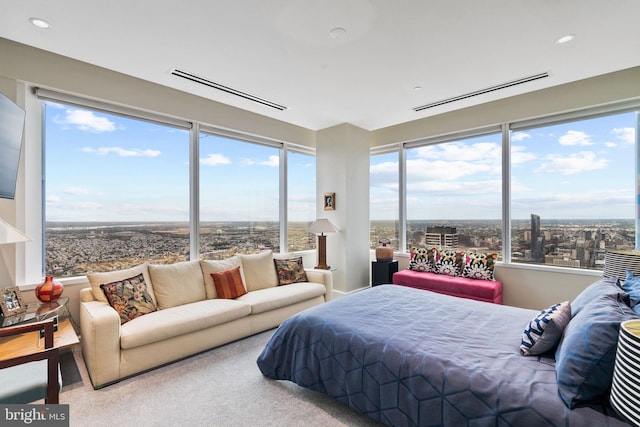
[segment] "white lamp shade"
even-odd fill
[[[338,231],[336,227],[327,219],[318,219],[313,223],[311,224],[308,230],[309,233],[318,234],[329,233]]]
[[[630,320],[621,323],[610,398],[611,405],[617,413],[634,426],[640,426],[640,320]]]
[[[0,218],[0,244],[5,244],[22,242],[29,241],[32,240],[24,234],[13,227]]]

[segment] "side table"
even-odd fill
[[[372,261],[372,286],[383,284],[388,284],[392,283],[393,274],[398,271],[398,260],[392,260],[390,261]]]

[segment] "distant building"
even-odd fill
[[[534,262],[545,263],[544,249],[545,237],[544,233],[541,232],[540,220],[540,216],[531,213],[531,260]]]
[[[456,227],[446,227],[439,226],[435,227],[427,227],[427,231],[425,235],[426,246],[429,248],[436,247],[444,249],[447,248],[457,248],[458,244],[458,235]]]

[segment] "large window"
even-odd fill
[[[399,222],[406,227],[404,251],[416,247],[446,247],[495,252],[503,260],[510,262],[587,269],[602,269],[605,250],[628,250],[636,248],[639,205],[636,186],[640,182],[637,156],[639,115],[637,111],[606,109],[602,108],[522,122],[505,124],[501,127],[510,131],[447,137],[408,143],[399,148],[403,165],[393,158],[399,154],[371,155],[371,231],[378,234],[380,215],[386,202],[406,209],[400,212]],[[390,193],[384,196],[384,175],[391,189],[395,182],[389,176],[398,172],[398,164],[404,168],[407,182],[400,181],[398,193],[402,199],[395,201]]]
[[[267,249],[279,252],[279,149],[273,147],[207,134],[201,134],[200,142],[200,256],[210,259],[224,259],[236,253],[252,253]]]
[[[370,160],[370,248],[376,248],[382,239],[387,239],[395,250],[399,250],[399,161],[397,152],[372,155]]]
[[[199,258],[219,259],[238,253],[252,253],[267,249],[277,252],[311,249],[315,246],[315,236],[307,234],[308,224],[315,219],[315,158],[311,149],[301,153],[287,150],[287,144],[222,136],[208,130],[193,138],[190,123],[142,114],[143,120],[133,112],[106,113],[112,108],[87,108],[45,101],[44,141],[45,245],[45,272],[58,277],[78,276],[94,271],[106,271],[130,267],[146,261],[159,264]],[[282,248],[282,219],[289,203],[286,248]],[[199,159],[191,164],[191,153],[199,152]],[[199,192],[190,184],[197,175]],[[284,168],[280,159],[288,156],[288,169]],[[199,206],[196,216],[190,209]],[[289,178],[282,174],[287,169]]]
[[[636,156],[635,113],[624,113],[546,126],[519,129],[511,134],[511,260],[516,262],[594,269],[602,268],[606,249],[633,249],[635,245],[635,196]]]
[[[502,201],[501,170],[502,148],[500,132],[485,135],[414,147],[406,150],[406,163],[407,249],[414,247],[448,247],[502,253]]]
[[[316,235],[308,233],[309,226],[316,218],[316,161],[315,156],[288,150],[288,225],[288,251],[296,251],[316,249]]]
[[[189,134],[187,130],[78,107],[45,102],[45,220],[45,268],[48,275],[71,276],[126,267],[146,261],[157,263],[167,263],[189,259]]]

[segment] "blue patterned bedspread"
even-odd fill
[[[382,285],[307,310],[285,321],[276,331],[257,360],[261,373],[272,379],[293,381],[301,386],[327,394],[365,414],[390,426],[558,426],[569,427],[626,425],[615,418],[605,415],[598,406],[584,406],[570,411],[558,396],[553,358],[522,356],[519,351],[522,331],[538,311],[468,300],[400,286]]]

